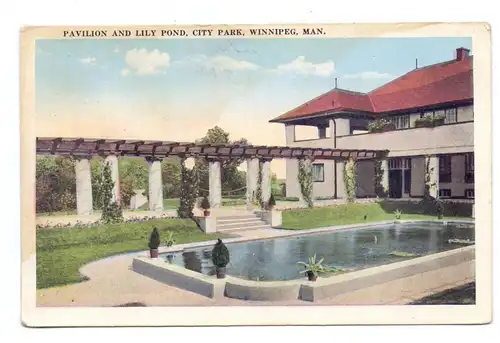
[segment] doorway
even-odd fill
[[[393,158],[389,160],[389,198],[405,198],[410,197],[411,189],[411,158]]]

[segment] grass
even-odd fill
[[[283,212],[283,221],[282,228],[286,229],[299,230],[341,225],[345,225],[363,223],[392,220],[396,220],[394,213],[385,211],[383,207],[378,203],[371,203],[369,204],[349,204],[308,209],[302,209],[288,210]],[[401,213],[400,220],[418,219],[423,220],[436,219],[436,216],[420,214],[409,214]],[[442,219],[472,219],[469,217],[446,217]]]
[[[174,231],[176,243],[180,244],[199,241],[212,240],[218,237],[228,237],[228,235],[209,235],[202,233],[190,219],[162,219],[144,222],[104,225],[92,228],[70,229],[54,229],[37,231],[37,289],[45,288],[80,282],[84,280],[78,270],[87,263],[110,256],[128,252],[148,250],[148,239],[153,227],[158,227],[163,246],[167,231]]]
[[[475,304],[476,292],[475,282],[472,282],[463,286],[450,289],[428,296],[410,303],[410,305],[471,305]]]

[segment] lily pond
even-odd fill
[[[264,281],[290,280],[302,278],[304,267],[296,262],[308,262],[309,257],[316,255],[318,260],[324,258],[323,265],[335,268],[343,272],[354,271],[401,261],[458,248],[474,244],[474,223],[448,223],[417,222],[411,223],[370,226],[361,228],[306,234],[288,237],[227,244],[230,255],[230,262],[227,267],[227,275],[247,280]],[[169,262],[203,274],[214,275],[215,269],[211,260],[211,246],[188,249],[174,254],[163,254],[159,256]]]

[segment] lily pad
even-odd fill
[[[391,256],[400,257],[416,257],[420,255],[411,253],[404,252],[394,251],[388,254]]]

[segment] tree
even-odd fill
[[[102,210],[101,221],[106,224],[111,223],[123,222],[123,215],[120,207],[114,199],[113,201],[113,191],[114,183],[112,179],[111,171],[111,167],[108,163],[104,163],[102,170],[102,182],[101,187]]]
[[[76,209],[76,194],[75,171],[75,161],[70,157],[54,156],[37,156],[36,163],[36,183],[35,187],[36,193],[36,209],[37,213],[45,212],[68,211]]]
[[[238,168],[245,160],[245,158],[236,158],[234,159],[221,161],[221,180],[222,192],[226,192],[244,188],[246,185],[246,174],[238,170]],[[230,134],[218,126],[215,127],[208,130],[206,135],[200,139],[196,141],[197,143],[208,144],[226,144],[249,145],[247,139],[243,138],[233,141],[230,140]],[[195,167],[198,173],[200,185],[200,189],[202,190],[202,195],[207,195],[203,190],[209,190],[208,169],[208,161],[203,158],[198,158],[195,163]],[[240,193],[244,193],[243,189]]]

